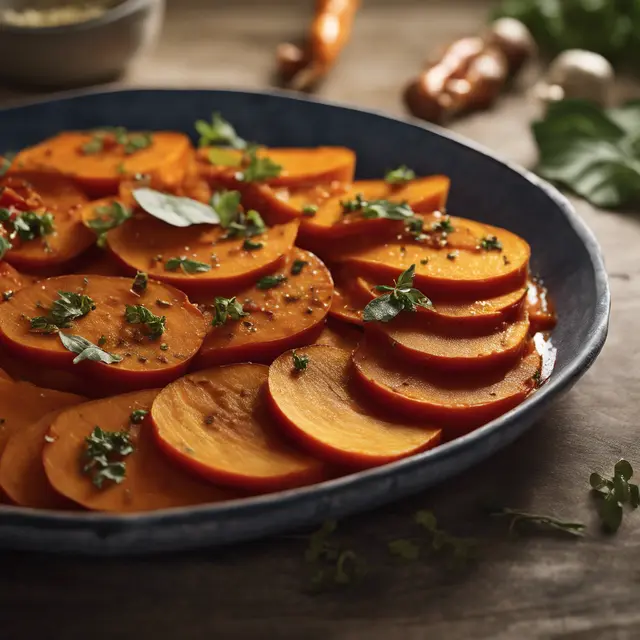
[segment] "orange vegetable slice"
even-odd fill
[[[362,318],[362,311],[369,300],[369,296],[364,295],[359,290],[354,279],[349,277],[347,269],[337,267],[333,269],[334,281],[334,289],[333,298],[329,314],[333,319],[361,326],[364,324]]]
[[[284,353],[269,368],[269,393],[274,411],[283,425],[306,447],[316,454],[336,463],[359,467],[370,467],[393,461],[433,447],[439,443],[440,430],[426,425],[397,420],[366,403],[351,383],[351,352],[322,345],[313,345],[299,351],[310,358],[306,370],[296,371],[292,363],[292,353]]]
[[[553,304],[549,297],[546,287],[539,281],[533,279],[528,284],[526,302],[526,307],[530,318],[532,334],[541,331],[549,331],[553,329],[557,322],[557,318]]]
[[[0,261],[0,303],[10,298],[12,294],[21,289],[25,284],[23,276],[13,267],[8,263],[4,261]]]
[[[56,366],[131,389],[166,384],[183,373],[201,345],[206,333],[206,323],[200,311],[191,304],[184,293],[165,284],[149,280],[146,291],[138,294],[131,291],[132,279],[115,277],[70,275],[49,279],[21,290],[9,301],[0,305],[0,339],[8,351],[37,365]],[[91,297],[96,308],[73,322],[71,327],[61,329],[65,334],[81,336],[110,353],[122,357],[122,361],[112,364],[106,364],[85,360],[76,365],[71,364],[76,355],[66,349],[57,334],[34,333],[30,329],[30,318],[45,315],[53,302],[59,298],[58,291],[79,293]],[[144,306],[156,316],[166,316],[165,333],[151,340],[143,325],[127,323],[124,310],[127,304]]]
[[[246,316],[238,320],[229,319],[221,326],[211,328],[194,363],[199,368],[236,362],[252,362],[269,363],[284,351],[311,343],[322,329],[331,302],[333,284],[330,272],[318,258],[311,253],[294,248],[278,275],[283,275],[288,279],[274,288],[263,290],[255,286],[237,294],[237,300],[243,305]],[[205,306],[205,318],[212,320],[211,304],[214,300],[209,300],[210,304]]]
[[[410,418],[436,421],[443,426],[446,436],[457,436],[491,420],[518,405],[532,392],[536,385],[534,376],[540,371],[541,356],[531,349],[520,362],[506,372],[502,369],[473,374],[452,373],[448,374],[419,368],[398,358],[393,349],[369,340],[362,341],[352,357],[357,377],[364,390],[394,411]]]
[[[321,334],[316,340],[314,344],[326,345],[349,351],[353,351],[357,346],[364,335],[362,331],[350,325],[335,321],[329,320],[325,326]]]
[[[264,395],[264,388],[268,375],[268,367],[255,364],[239,364],[216,368],[188,375],[165,388],[153,402],[152,415],[159,444],[163,450],[187,468],[213,481],[254,491],[272,491],[290,488],[318,481],[324,477],[324,464],[296,448],[285,439],[268,413]]]
[[[440,369],[466,371],[499,366],[512,363],[519,358],[528,340],[530,324],[526,313],[514,322],[504,323],[494,331],[488,333],[484,330],[458,329],[446,329],[431,326],[429,322],[412,314],[401,314],[388,323],[370,322],[365,327],[372,336],[384,337],[400,357]]]
[[[137,512],[223,501],[237,496],[231,492],[200,480],[177,467],[161,453],[155,441],[152,425],[147,417],[139,424],[131,424],[132,411],[150,411],[158,390],[145,390],[87,403],[61,413],[52,423],[47,433],[48,440],[43,449],[42,460],[47,478],[57,492],[87,509],[112,512]],[[125,478],[121,484],[105,483],[101,489],[94,486],[90,477],[82,472],[86,438],[91,434],[97,424],[106,432],[127,431],[135,451],[121,459],[125,462]]]
[[[172,226],[145,214],[135,216],[121,226],[109,231],[107,238],[109,248],[120,261],[132,271],[138,270],[148,272],[151,277],[172,284],[189,293],[204,293],[223,295],[251,285],[264,275],[275,271],[292,249],[298,230],[298,221],[268,228],[265,234],[251,238],[251,241],[263,243],[262,248],[250,250],[244,248],[244,238],[222,239],[226,232],[222,227],[211,225],[196,225],[180,228]],[[167,270],[167,263],[170,259],[183,257],[207,266],[208,271],[188,273],[181,268]]]
[[[60,412],[54,411],[46,415],[38,421],[12,433],[6,444],[4,452],[0,461],[0,487],[14,503],[20,506],[43,509],[59,510],[68,509],[77,509],[77,505],[56,492],[47,479],[42,462],[42,454],[45,443],[45,438],[52,423]]]
[[[23,194],[37,195],[43,207],[50,211],[68,211],[76,208],[86,203],[88,199],[82,190],[77,187],[74,181],[56,173],[36,171],[27,171],[15,170],[1,181],[0,185],[7,186]]]

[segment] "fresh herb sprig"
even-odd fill
[[[217,327],[224,325],[229,319],[234,320],[238,320],[249,315],[248,313],[244,311],[243,305],[234,297],[230,298],[220,297],[216,297],[214,301],[214,315],[212,321],[212,326]]]
[[[210,123],[204,120],[197,120],[194,127],[200,136],[199,143],[199,147],[216,146],[225,147],[242,150],[246,149],[248,145],[247,141],[240,137],[233,126],[221,116],[219,112],[214,112]]]
[[[385,176],[385,182],[392,185],[403,185],[412,180],[415,179],[416,175],[414,171],[405,165],[402,165],[395,169],[388,171]]]
[[[418,307],[429,308],[433,306],[431,301],[421,292],[413,287],[413,282],[415,274],[415,264],[412,264],[407,270],[400,274],[394,286],[376,285],[376,290],[384,293],[367,304],[363,311],[362,317],[365,322],[389,322],[402,311],[415,312]]]
[[[96,217],[89,220],[85,223],[97,236],[97,243],[100,248],[106,246],[106,236],[107,232],[121,225],[132,217],[132,212],[118,201],[113,201],[111,204],[99,206],[94,209]]]
[[[583,523],[563,520],[554,516],[534,514],[514,509],[504,508],[491,514],[492,516],[510,518],[509,528],[509,532],[514,531],[524,524],[543,529],[558,531],[570,535],[578,537],[583,537],[586,527]]]
[[[92,482],[96,488],[103,489],[106,483],[122,484],[126,476],[126,463],[123,459],[134,452],[134,447],[129,434],[125,431],[113,432],[103,430],[96,425],[90,435],[85,438],[85,445],[82,455],[83,464],[82,470],[84,474],[90,476]]]
[[[156,339],[162,335],[166,329],[166,317],[153,314],[150,310],[143,305],[127,305],[125,307],[125,320],[131,324],[139,324],[144,325],[148,333],[150,339]]]
[[[246,150],[243,169],[235,174],[237,181],[246,182],[259,182],[267,180],[271,178],[277,177],[281,174],[283,167],[272,160],[268,157],[257,157],[257,148],[254,146]]]
[[[356,212],[361,213],[362,217],[366,219],[372,219],[381,218],[393,220],[408,220],[414,218],[414,212],[407,202],[393,202],[388,200],[380,199],[368,201],[364,198],[362,194],[356,194],[355,198],[351,200],[340,201],[345,214]]]
[[[46,316],[37,316],[30,319],[31,331],[45,333],[54,333],[63,328],[67,328],[71,326],[71,322],[87,315],[90,311],[95,310],[96,306],[92,298],[86,295],[73,292],[58,291],[59,298],[53,302]]]
[[[632,509],[636,509],[640,504],[640,489],[638,485],[629,482],[633,475],[632,465],[626,460],[622,459],[615,463],[613,477],[607,478],[596,472],[591,474],[589,481],[591,487],[598,500],[598,513],[604,529],[609,532],[614,533],[619,529],[623,518],[623,506],[627,505]]]

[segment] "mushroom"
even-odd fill
[[[528,28],[519,20],[512,18],[501,18],[492,23],[485,37],[487,43],[496,47],[502,51],[507,60],[510,76],[516,75],[523,65],[535,56],[537,52],[537,47],[534,39]]]

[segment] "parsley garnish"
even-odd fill
[[[126,431],[116,432],[105,431],[96,425],[90,435],[85,438],[85,449],[82,454],[82,458],[86,461],[82,468],[83,473],[90,476],[93,483],[98,489],[102,489],[105,482],[112,482],[119,485],[126,477],[126,464],[122,459],[135,451],[129,435]]]
[[[211,200],[211,206],[218,214],[220,218],[220,225],[227,230],[222,239],[241,237],[249,238],[266,232],[266,226],[262,218],[258,212],[254,210],[250,210],[245,213],[240,209],[240,192],[236,191],[222,191],[214,194]],[[245,249],[256,248],[261,248],[245,246]]]
[[[303,216],[308,217],[313,217],[315,216],[317,212],[319,207],[317,205],[313,204],[307,204],[302,207],[301,212]]]
[[[362,194],[357,194],[353,200],[341,201],[344,213],[360,212],[364,218],[369,219],[382,218],[394,220],[406,220],[414,217],[414,213],[407,202],[393,202],[381,199],[369,201],[365,200]]]
[[[399,276],[393,287],[382,285],[377,285],[376,290],[385,293],[368,303],[363,312],[363,321],[368,322],[374,321],[383,322],[388,322],[394,318],[402,311],[416,312],[417,307],[432,308],[432,302],[420,291],[412,287],[415,274],[415,263]]]
[[[246,165],[243,170],[236,173],[236,179],[240,181],[249,182],[253,182],[264,181],[270,178],[278,177],[281,174],[283,167],[279,165],[267,157],[257,158],[257,149],[253,147],[246,151]]]
[[[291,273],[293,275],[298,275],[301,273],[305,266],[309,264],[307,261],[299,260],[294,260],[293,264],[292,262]]]
[[[234,297],[230,298],[216,297],[214,301],[214,316],[211,324],[215,327],[224,325],[228,319],[237,320],[248,315],[248,313],[244,312],[243,305]]]
[[[235,190],[222,190],[213,194],[210,204],[213,209],[217,212],[220,219],[220,224],[223,228],[227,228],[238,219],[240,212],[240,207],[241,195],[239,191]]]
[[[165,264],[165,271],[175,271],[179,268],[187,274],[191,274],[208,272],[212,267],[208,264],[188,259],[184,257],[175,257],[168,260]]]
[[[148,282],[148,277],[147,273],[138,271],[134,279],[131,289],[133,292],[139,295],[143,293],[147,290]]]
[[[234,127],[227,121],[221,117],[220,113],[214,111],[211,123],[201,120],[196,121],[195,126],[196,131],[200,134],[199,147],[214,146],[228,147],[242,150],[246,148],[248,143],[237,134]]]
[[[263,248],[265,243],[257,241],[253,241],[249,239],[245,239],[243,243],[243,249],[247,251],[257,250]]]
[[[279,274],[279,275],[270,276],[266,276],[262,278],[256,283],[256,287],[261,290],[267,290],[278,286],[287,280],[287,277],[284,275]]]
[[[490,235],[481,239],[480,244],[480,248],[486,251],[490,251],[494,250],[498,251],[502,251],[503,248],[501,243],[498,238],[494,235]]]
[[[74,365],[84,360],[88,360],[108,364],[113,364],[121,361],[122,357],[118,355],[108,353],[84,338],[80,336],[66,334],[59,332],[58,334],[63,345],[66,349],[78,355],[73,361]]]
[[[302,371],[307,369],[308,364],[310,360],[309,356],[305,354],[301,355],[297,354],[296,350],[293,350],[292,354],[293,366],[296,371]]]
[[[138,409],[133,411],[130,415],[130,422],[133,424],[140,424],[149,413],[149,410]]]
[[[389,184],[396,185],[400,184],[404,184],[414,179],[416,175],[414,171],[405,165],[401,165],[401,166],[393,170],[388,171],[385,176],[385,181]]]
[[[150,339],[155,339],[162,335],[166,329],[166,316],[157,316],[143,305],[126,305],[125,314],[126,321],[131,324],[141,324],[145,326],[148,331]]]
[[[126,155],[131,155],[140,150],[150,147],[153,143],[153,139],[151,133],[129,133],[125,127],[114,127],[95,130],[91,139],[81,147],[82,151],[85,155],[93,155],[102,152],[105,147],[105,142],[112,136],[116,143],[122,145]]]
[[[32,318],[30,322],[32,331],[46,333],[53,333],[62,328],[66,328],[70,327],[73,320],[83,317],[96,308],[94,301],[88,296],[72,292],[58,291],[59,299],[53,302],[47,316],[39,316]]]
[[[437,232],[444,234],[448,234],[456,231],[451,222],[450,216],[446,215],[440,221],[434,222],[431,226],[432,231]]]
[[[491,514],[494,516],[502,516],[510,518],[509,531],[512,532],[520,523],[528,523],[538,527],[555,530],[575,536],[583,536],[586,528],[584,524],[575,522],[565,521],[552,516],[538,515],[507,508],[505,508],[497,512]]]
[[[10,239],[17,237],[23,242],[27,242],[32,240],[52,234],[55,230],[55,221],[53,215],[47,212],[43,213],[38,213],[31,211],[13,213],[7,209],[0,209],[0,223],[7,223],[10,228]]]
[[[96,233],[98,246],[104,247],[106,243],[106,235],[108,231],[121,225],[132,217],[132,212],[119,202],[115,201],[108,205],[99,206],[93,210],[98,216],[86,222],[86,225]]]
[[[632,509],[636,509],[640,504],[640,489],[638,485],[629,482],[633,474],[633,468],[627,460],[621,459],[614,465],[614,474],[612,478],[606,478],[598,473],[592,473],[589,480],[590,486],[599,499],[598,506],[598,513],[604,529],[612,533],[616,532],[620,527],[623,516],[623,505],[628,504]]]
[[[12,247],[12,245],[6,237],[2,236],[0,236],[0,259],[1,261],[4,257],[7,251],[9,251]]]
[[[537,389],[542,383],[542,374],[540,370],[538,370],[532,375],[532,379]]]

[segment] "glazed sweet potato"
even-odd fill
[[[62,175],[50,172],[13,170],[9,176],[5,176],[0,182],[0,187],[5,186],[13,189],[19,193],[32,197],[36,194],[44,208],[50,211],[67,211],[78,208],[89,200],[84,192],[76,185],[74,181]]]
[[[360,291],[354,278],[349,275],[348,269],[338,267],[334,267],[332,271],[334,278],[334,292],[331,307],[329,311],[329,315],[336,320],[361,326],[363,325],[362,315],[362,311],[370,298],[369,296]]]
[[[318,258],[312,254],[295,248],[288,257],[282,269],[276,275],[284,275],[287,280],[272,288],[262,290],[257,286],[238,292],[237,297],[247,315],[237,320],[229,319],[221,326],[211,327],[193,366],[199,368],[236,362],[250,362],[269,363],[284,351],[311,343],[321,332],[331,302],[333,284],[330,272]],[[215,301],[210,298],[209,303],[201,306],[205,311],[205,317],[211,321],[215,308]]]
[[[185,294],[170,286],[150,280],[146,290],[138,294],[131,291],[132,279],[115,277],[71,275],[49,279],[21,290],[9,301],[0,305],[0,340],[9,352],[37,366],[47,366],[67,368],[95,380],[107,382],[117,389],[121,385],[128,389],[142,388],[166,384],[183,373],[201,345],[206,332],[206,323],[200,311],[189,302]],[[72,362],[77,355],[65,349],[57,333],[40,333],[31,331],[30,319],[35,316],[46,316],[53,302],[59,299],[59,291],[81,294],[90,297],[96,308],[72,322],[70,327],[60,329],[67,335],[80,336],[107,352],[121,357],[122,361],[110,364],[85,360],[74,366]],[[143,323],[129,323],[125,316],[126,305],[142,305],[154,315],[166,317],[164,332],[155,338]]]
[[[552,330],[556,326],[557,319],[554,307],[549,297],[546,287],[538,280],[532,279],[528,284],[527,291],[526,306],[529,316],[531,324],[531,333],[543,332]]]
[[[327,241],[366,234],[381,233],[384,229],[388,230],[398,226],[396,221],[380,218],[367,219],[358,211],[346,213],[342,203],[354,200],[359,195],[367,201],[383,200],[400,203],[405,202],[417,213],[430,213],[437,210],[443,211],[446,205],[450,182],[446,176],[437,175],[413,180],[403,185],[389,184],[383,180],[374,180],[356,181],[346,193],[332,197],[320,204],[314,216],[303,219],[300,231],[300,236],[303,243],[307,238],[317,241],[323,240]],[[290,203],[302,207],[305,203],[296,199]]]
[[[11,382],[12,380],[11,376],[4,370],[0,368],[0,381],[6,381]]]
[[[162,390],[153,403],[152,416],[159,445],[169,455],[186,468],[216,482],[252,491],[276,491],[319,481],[324,477],[325,467],[321,462],[296,448],[283,437],[267,410],[264,389],[268,374],[267,366],[252,364],[240,364],[215,368],[186,376]]]
[[[48,430],[60,411],[54,411],[29,425],[12,433],[6,444],[4,452],[0,460],[0,487],[15,504],[26,507],[55,510],[77,510],[77,505],[56,492],[47,479],[42,462],[42,454]]]
[[[455,229],[444,238],[438,233],[429,233],[429,240],[419,241],[406,231],[391,239],[365,238],[325,251],[320,255],[323,259],[348,265],[360,275],[366,275],[376,281],[393,280],[414,263],[415,270],[414,286],[429,295],[448,295],[494,297],[514,290],[524,285],[527,277],[530,252],[529,245],[520,237],[506,230],[465,219],[451,217],[450,222]],[[421,216],[426,230],[442,222],[443,216],[436,214]],[[482,244],[494,240],[499,244],[499,249],[483,249]]]
[[[21,151],[16,157],[9,174],[15,171],[39,171],[60,173],[72,179],[94,198],[116,194],[121,180],[128,175],[157,173],[167,167],[174,173],[174,167],[182,161],[185,167],[192,146],[187,135],[175,132],[155,132],[148,134],[123,132],[124,141],[119,143],[113,130],[98,130],[91,132],[64,132],[39,144]],[[175,176],[178,182],[185,176],[183,172]]]
[[[296,237],[299,223],[295,221],[266,229],[266,233],[253,237],[252,241],[263,243],[261,249],[249,250],[244,248],[244,238],[223,239],[226,231],[219,226],[201,225],[179,228],[172,226],[145,214],[141,214],[109,232],[107,236],[108,246],[118,260],[133,272],[146,271],[152,277],[171,284],[191,294],[233,295],[237,290],[253,285],[260,277],[276,270],[291,251]],[[188,272],[180,266],[170,270],[171,260],[183,258],[204,265]]]
[[[0,379],[0,459],[8,440],[13,433],[26,427],[38,420],[45,414],[81,403],[85,400],[80,396],[42,388],[23,382],[8,382]]]
[[[309,361],[305,370],[297,371],[293,365],[291,352],[283,354],[269,368],[269,392],[272,408],[284,427],[306,447],[317,455],[336,463],[361,468],[379,465],[437,446],[440,438],[440,430],[426,425],[397,419],[390,414],[386,414],[367,403],[351,384],[351,352],[323,345],[314,345],[300,350],[300,354],[308,356]]]
[[[398,358],[394,350],[379,343],[364,340],[352,356],[358,380],[363,389],[372,397],[398,414],[414,419],[433,420],[443,427],[446,438],[455,437],[491,420],[521,403],[536,386],[535,374],[541,370],[541,356],[530,347],[524,358],[510,370],[484,371],[474,375],[456,373],[446,375],[439,371],[430,372]]]
[[[440,370],[457,371],[461,372],[503,366],[514,363],[521,355],[527,343],[529,335],[529,321],[526,312],[514,322],[505,322],[494,330],[488,332],[482,329],[461,328],[447,329],[431,325],[428,320],[412,314],[403,313],[388,323],[375,322],[367,323],[366,330],[373,340],[381,339],[394,348],[398,358],[403,358],[418,365],[423,364]]]
[[[21,274],[13,267],[8,263],[4,261],[0,261],[0,304],[10,298],[12,294],[21,289],[25,284],[25,280]]]
[[[364,335],[362,331],[348,324],[332,320],[330,317],[321,334],[316,340],[314,344],[325,345],[338,348],[343,350],[352,351],[357,347]]]
[[[47,439],[42,454],[42,460],[47,478],[56,491],[74,502],[92,510],[115,512],[136,512],[222,501],[236,497],[232,492],[202,481],[177,467],[163,455],[156,444],[149,418],[133,425],[131,417],[134,411],[150,411],[158,390],[145,390],[87,403],[61,413],[53,422],[47,432]],[[88,462],[86,440],[97,426],[108,432],[127,432],[134,452],[120,458],[125,464],[125,475],[120,485],[106,480],[101,489],[95,486],[90,475],[82,472],[84,465]]]

